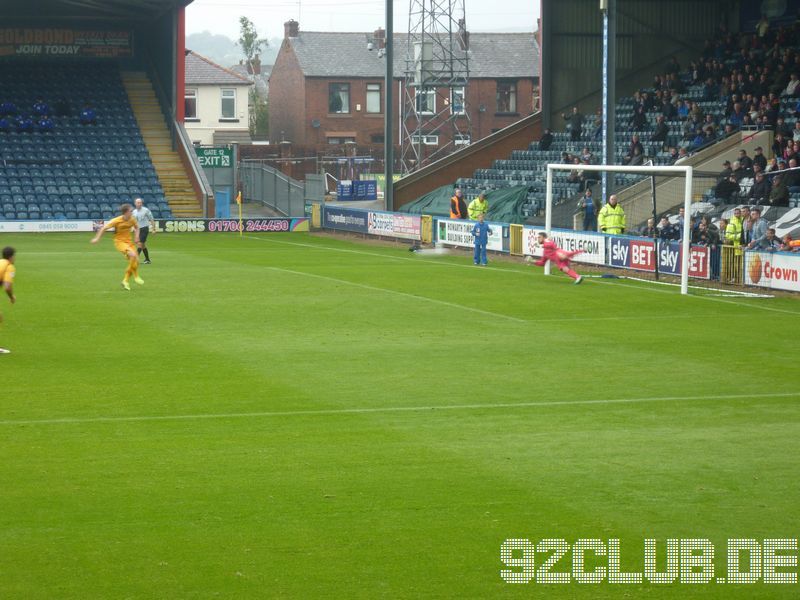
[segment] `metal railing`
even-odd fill
[[[291,217],[300,217],[305,215],[306,190],[303,184],[289,177],[277,170],[264,164],[260,161],[245,160],[239,163],[239,174],[244,198],[248,201],[260,203],[284,216]],[[309,198],[309,200],[319,200],[316,198]]]

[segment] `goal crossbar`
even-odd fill
[[[684,203],[685,215],[682,236],[681,269],[681,294],[687,295],[689,287],[689,262],[691,238],[691,221],[692,183],[693,168],[689,166],[665,166],[661,167],[651,166],[589,165],[580,165],[580,170],[589,172],[632,173],[647,175],[672,175],[684,177]],[[547,165],[546,186],[546,205],[545,230],[550,236],[552,225],[553,191],[553,176],[555,171],[571,171],[575,169],[576,165],[554,163]],[[550,274],[550,263],[545,264],[545,274]]]

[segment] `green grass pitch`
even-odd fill
[[[0,598],[444,598],[797,598],[799,585],[581,585],[507,585],[501,577],[500,546],[506,538],[620,539],[624,571],[642,571],[644,538],[708,538],[717,546],[716,569],[724,573],[726,539],[800,537],[798,338],[800,305],[794,298],[754,299],[681,296],[672,288],[594,279],[575,287],[563,274],[546,278],[536,266],[494,261],[488,268],[473,267],[466,253],[440,257],[304,234],[257,235],[163,234],[151,238],[153,265],[141,266],[145,285],[127,293],[118,288],[125,263],[107,239],[94,248],[86,235],[4,235],[0,244],[18,247],[17,306],[1,298],[0,344],[14,351],[0,361]],[[552,570],[569,572],[569,557]]]

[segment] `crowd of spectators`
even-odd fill
[[[65,99],[59,99],[52,108],[43,98],[38,98],[33,104],[28,112],[20,109],[14,102],[7,100],[0,103],[0,133],[7,133],[13,130],[19,133],[32,133],[36,131],[43,133],[52,132],[56,126],[53,116],[60,117],[69,117],[73,114],[69,102]],[[96,110],[87,102],[79,112],[79,122],[83,125],[95,125],[97,121]]]

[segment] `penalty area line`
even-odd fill
[[[572,400],[557,402],[537,402],[443,405],[436,406],[376,407],[251,412],[241,413],[207,413],[176,415],[111,416],[38,419],[0,420],[0,426],[48,425],[69,424],[157,422],[162,421],[183,421],[224,419],[352,415],[390,413],[424,413],[454,411],[539,408],[555,408],[563,406],[604,405],[616,405],[705,400],[739,400],[800,397],[800,392],[780,392],[778,393],[704,395]]]

